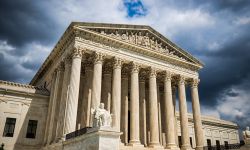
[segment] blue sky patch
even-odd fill
[[[147,14],[147,10],[143,4],[140,0],[124,0],[124,4],[127,10],[127,16],[130,17],[136,17],[145,16]]]

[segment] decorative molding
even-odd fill
[[[156,77],[157,73],[157,70],[155,68],[151,67],[149,69],[149,76],[150,78],[155,77]]]
[[[12,86],[21,87],[25,88],[36,89],[36,87],[31,85],[24,84],[13,82],[0,80],[0,84],[2,84]]]
[[[102,24],[92,23],[94,24],[82,23],[72,23],[65,32],[43,64],[30,83],[34,85],[42,79],[47,71],[49,69],[53,66],[56,60],[61,57],[70,46],[74,47],[77,44],[81,44],[83,39],[97,42],[100,47],[105,46],[107,48],[111,49],[115,48],[132,50],[133,51],[142,53],[143,55],[147,55],[152,57],[156,57],[164,61],[168,60],[168,63],[175,65],[183,66],[185,68],[179,67],[176,68],[181,69],[188,68],[185,70],[189,70],[195,72],[201,68],[202,68],[203,64],[197,60],[188,53],[180,48],[160,34],[148,26],[128,25],[119,25],[111,24],[107,26]],[[110,37],[112,36],[107,35],[112,33],[108,31],[115,33],[116,29],[120,39]],[[131,43],[136,41],[136,44]],[[165,48],[165,51],[160,50]],[[169,54],[164,54],[169,52]],[[157,49],[156,44],[158,47]],[[170,52],[173,51],[173,53]]]
[[[185,83],[186,77],[182,75],[180,75],[178,79],[178,84],[180,85],[184,84],[185,86]]]
[[[132,62],[130,64],[131,69],[131,73],[138,73],[140,69],[140,65],[138,63]]]
[[[119,68],[121,68],[122,64],[122,59],[115,57],[113,59],[113,67],[114,69]]]
[[[72,58],[81,58],[83,53],[83,50],[78,46],[76,47],[74,47],[73,50],[72,54]]]
[[[99,52],[95,52],[94,55],[94,64],[101,63],[102,65],[104,58],[104,54]]]
[[[114,47],[110,46],[112,44],[106,45],[105,46],[105,42],[101,41],[98,41],[102,43],[95,42],[94,39],[92,40],[81,39],[81,42],[84,44],[92,46],[106,49],[114,51],[116,51],[121,50]],[[180,71],[181,71],[192,74],[197,74],[197,72],[192,70],[196,70],[194,69],[192,69],[187,66],[183,67],[179,67],[184,65],[183,64],[183,63],[176,62],[174,63],[169,62],[166,64],[169,68],[174,69]],[[95,51],[95,49],[93,48],[88,47],[89,50],[91,51]],[[140,51],[141,54],[144,54],[144,51]],[[161,57],[157,58],[158,59],[162,59]],[[158,55],[154,55],[155,57]],[[168,59],[163,60],[165,61]]]
[[[200,79],[192,79],[190,83],[192,89],[193,88],[197,88],[200,81]]]
[[[171,81],[172,75],[172,73],[168,71],[165,71],[165,81]]]
[[[105,31],[96,29],[88,28],[88,29],[99,33],[106,36],[127,42],[131,44],[132,44],[146,48],[153,50],[151,51],[156,51],[163,54],[172,56],[178,58],[182,60],[191,62],[188,58],[179,52],[177,51],[168,44],[161,39],[158,38],[153,35],[146,30],[136,31],[127,30],[121,29],[108,29],[110,30],[105,29]]]

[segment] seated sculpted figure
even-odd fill
[[[243,138],[246,145],[250,144],[250,135],[249,126],[248,128],[247,126],[245,131],[243,131]]]
[[[111,122],[112,120],[111,115],[108,111],[104,109],[104,103],[100,103],[99,107],[94,110],[93,111],[93,116],[94,120],[93,127],[99,127],[104,126],[109,127],[111,126]]]

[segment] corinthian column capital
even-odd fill
[[[113,67],[114,69],[119,68],[121,68],[122,64],[122,59],[115,57],[113,59]]]
[[[134,62],[132,62],[131,65],[131,73],[138,73],[140,68],[139,64],[138,64]]]
[[[185,80],[186,80],[185,76],[181,75],[180,75],[178,79],[178,84],[180,85],[185,84]]]
[[[168,71],[165,71],[165,81],[171,81],[172,75],[172,73]]]
[[[197,88],[200,81],[200,79],[192,79],[190,83],[192,89],[193,88]]]
[[[104,58],[104,54],[99,52],[95,52],[94,55],[94,64],[99,63],[101,63],[102,65]]]
[[[151,67],[149,69],[149,77],[151,78],[152,77],[156,77],[157,73],[157,70],[155,68]]]
[[[83,54],[83,49],[78,46],[76,47],[74,47],[73,50],[72,54],[72,58],[77,58],[75,57],[81,58]]]

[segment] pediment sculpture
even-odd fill
[[[92,110],[93,120],[93,127],[111,127],[112,119],[111,115],[108,111],[104,109],[104,103],[100,103],[99,107],[96,107],[98,108]]]
[[[150,33],[143,31],[135,32],[131,31],[127,31],[123,33],[119,33],[118,30],[112,31],[107,32],[102,30],[103,31],[96,31],[104,35],[110,36],[110,37],[125,41],[126,42],[140,46],[151,49],[155,51],[178,58],[184,60],[189,61],[185,56],[176,51],[168,45],[163,42],[159,39],[151,35],[148,34]]]

